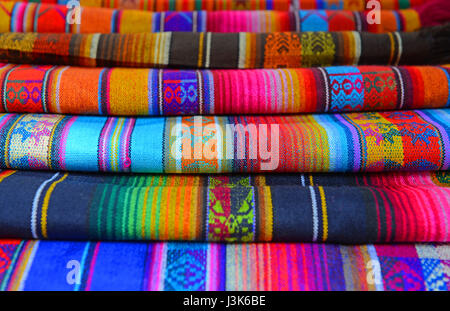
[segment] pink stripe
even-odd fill
[[[95,247],[89,270],[88,280],[87,281],[85,290],[88,291],[90,291],[91,287],[92,279],[95,269],[95,265],[99,249],[100,245],[100,242],[97,242]]]
[[[23,32],[23,20],[24,14],[27,4],[25,3],[18,3],[15,10],[16,12],[15,17],[16,15],[15,26],[15,32]]]
[[[151,272],[150,276],[151,282],[149,282],[150,287],[148,289],[152,291],[163,290],[160,285],[163,275],[164,271],[162,271],[164,258],[165,254],[165,247],[164,243],[156,243],[155,246],[155,251],[153,256],[152,257],[152,262],[155,263],[150,270]]]
[[[119,141],[125,141],[125,148],[122,149],[122,155],[123,167],[125,171],[129,171],[129,170],[131,166],[131,160],[128,154],[129,150],[130,150],[131,136],[132,130],[134,127],[136,121],[137,120],[133,118],[129,118],[127,123],[126,126],[125,131],[121,140]]]
[[[218,285],[217,281],[218,279],[217,266],[219,262],[219,259],[217,255],[217,247],[219,247],[215,244],[209,244],[208,248],[209,248],[208,254],[209,258],[208,260],[209,264],[209,271],[207,271],[207,277],[209,285],[207,289],[207,290],[211,291],[218,290]]]
[[[70,128],[75,121],[78,117],[77,116],[73,116],[66,124],[63,129],[61,136],[60,145],[60,149],[61,151],[58,158],[60,168],[63,170],[67,169],[66,168],[65,157],[66,151],[67,139]]]
[[[99,169],[105,171],[107,167],[107,147],[110,136],[111,130],[112,132],[112,127],[115,122],[114,123],[115,118],[107,118],[106,124],[106,128],[104,128],[100,135],[99,148]]]

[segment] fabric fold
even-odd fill
[[[0,19],[0,32],[84,33],[128,33],[178,31],[183,32],[273,32],[296,31],[364,31],[379,33],[397,31],[415,31],[424,27],[442,24],[450,21],[450,14],[441,8],[450,6],[447,1],[438,1],[430,7],[399,10],[380,10],[380,23],[374,23],[369,15],[370,11],[359,12],[355,11],[311,10],[275,11],[222,11],[150,12],[135,10],[124,10],[101,8],[82,7],[76,11],[71,7],[60,5],[17,2],[1,2]]]
[[[45,65],[17,65],[0,63],[0,112],[18,112],[138,116],[182,115],[267,114],[274,115],[291,113],[339,112],[391,110],[450,107],[450,78],[448,66],[405,66],[399,67],[377,66],[338,66],[298,69],[213,70],[132,69],[128,68],[87,68]]]
[[[319,244],[252,244],[246,245],[155,243],[67,242],[12,240],[0,240],[0,254],[4,267],[0,272],[0,290],[73,290],[77,291],[114,290],[178,290],[193,291],[216,290],[400,290],[449,290],[449,283],[441,281],[450,278],[448,266],[450,246],[435,244],[412,244],[343,246]]]
[[[427,65],[437,65],[450,63],[450,23],[442,26],[431,27],[417,32],[397,32],[382,34],[350,31],[346,32],[302,32],[246,33],[183,33],[175,32],[128,34],[53,34],[31,33],[0,33],[0,61],[14,63],[69,65],[93,67],[101,67],[184,68],[238,69],[269,68],[292,68],[339,65]]]
[[[55,172],[35,172],[4,170],[0,175],[0,238],[44,239],[61,240],[107,240],[200,241],[236,243],[261,242],[321,242],[347,244],[422,242],[450,242],[450,172],[363,173],[359,174],[314,174],[200,175],[120,174],[91,174]]]
[[[403,170],[448,170],[450,166],[450,109],[434,109],[430,110],[409,110],[405,111],[277,116],[212,116],[141,118],[74,116],[43,114],[16,114],[8,113],[0,115],[0,168],[82,171],[154,173],[300,172],[347,172]]]

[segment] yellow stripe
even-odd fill
[[[203,46],[204,32],[200,33],[199,44],[198,61],[198,67],[201,67],[202,63],[203,53]]]
[[[326,199],[323,187],[322,186],[318,186],[319,190],[321,199],[322,207],[322,213],[323,233],[323,241],[326,241],[328,237],[328,223],[327,210]]]
[[[141,235],[143,240],[145,240],[146,236],[145,231],[145,226],[147,211],[148,196],[150,188],[151,187],[146,187],[144,195],[143,209],[142,213],[141,230]]]
[[[313,178],[312,174],[309,174],[310,184],[310,186],[314,186]]]
[[[119,143],[118,141],[120,137],[120,135],[123,129],[124,120],[126,119],[122,118],[119,118],[118,122],[115,127],[114,130],[111,140],[111,162],[110,160],[111,166],[113,171],[118,171]]]
[[[41,227],[42,235],[44,238],[48,238],[47,233],[47,216],[49,204],[50,197],[53,191],[57,184],[63,181],[67,178],[68,174],[67,171],[60,179],[52,183],[47,192],[44,198],[42,209],[41,222]]]
[[[262,187],[262,193],[264,197],[265,208],[265,223],[262,234],[261,234],[263,238],[263,241],[272,241],[273,235],[273,210],[271,192],[271,188],[268,186],[264,186],[266,187]]]
[[[391,46],[390,51],[390,56],[389,60],[388,65],[391,65],[393,60],[395,47],[395,42],[393,36],[393,34],[392,33],[388,33],[388,34],[390,41]]]

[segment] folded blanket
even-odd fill
[[[218,11],[214,12],[200,11],[172,12],[150,12],[135,10],[120,10],[104,8],[83,8],[75,11],[64,5],[42,4],[18,2],[0,2],[0,32],[83,33],[128,33],[173,31],[192,32],[269,32],[292,31],[347,31],[352,30],[373,32],[377,33],[395,31],[414,31],[424,27],[450,22],[450,13],[445,11],[446,6],[450,6],[449,2],[444,0],[436,5],[444,8],[440,8],[437,15],[435,6],[432,10],[410,9],[394,11],[390,10],[380,10],[380,23],[368,23],[372,19],[367,17],[370,11],[361,12],[349,11],[314,10],[280,11]]]
[[[0,175],[0,238],[83,240],[172,240],[226,242],[322,242],[345,243],[434,242],[450,242],[450,171],[405,173],[249,175],[152,175],[94,174],[14,171],[5,169]]]
[[[288,10],[292,7],[306,9],[352,10],[359,11],[364,11],[367,7],[368,0],[200,0],[136,0],[132,1],[124,0],[80,0],[80,6],[134,9],[150,11],[183,11],[204,10],[208,11],[231,10]],[[404,9],[422,4],[426,2],[425,0],[410,0],[406,1],[398,0],[381,0],[380,4],[383,9],[393,10],[398,9]],[[63,4],[70,3],[70,0],[32,0],[24,2]]]
[[[171,172],[184,173],[255,172],[267,171],[286,172],[333,172],[356,171],[419,170],[448,170],[450,166],[450,109],[437,109],[371,113],[289,116],[186,117],[156,118],[130,118],[21,114],[0,114],[0,168],[69,170],[150,173]]]
[[[2,265],[0,272],[0,290],[82,290],[86,291],[105,290],[181,290],[192,291],[215,290],[449,290],[449,273],[450,245],[373,245],[347,246],[316,244],[237,244],[141,243],[21,241],[17,240],[0,240],[0,258]]]
[[[0,62],[66,65],[123,67],[190,68],[291,68],[320,66],[368,64],[373,65],[424,64],[441,64],[450,63],[450,23],[443,26],[432,27],[416,32],[398,32],[382,34],[375,34],[364,32],[311,32],[253,33],[181,33],[177,32],[126,34],[52,34],[30,33],[0,33]]]
[[[382,110],[432,108],[450,107],[450,67],[425,67],[349,66],[302,69],[220,70],[173,70],[110,68],[90,68],[23,65],[4,64],[0,63],[0,112],[17,112],[116,115],[141,116],[150,115],[237,114],[267,114]]]

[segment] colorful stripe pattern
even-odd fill
[[[450,107],[450,67],[427,66],[405,67],[369,66],[347,66],[300,69],[219,70],[192,70],[62,67],[47,65],[17,65],[0,63],[0,112],[20,112],[141,116],[152,115],[237,114],[268,114],[391,110]]]
[[[210,11],[233,10],[278,10],[283,11],[288,10],[292,7],[306,9],[352,10],[357,11],[364,11],[367,7],[368,0],[136,0],[132,1],[124,0],[79,0],[82,7],[100,7],[122,9],[131,9],[160,12],[167,11],[188,11],[201,10]],[[424,0],[381,0],[381,8],[389,10],[405,9],[419,5],[425,2]],[[24,2],[45,3],[68,5],[69,0],[30,0]]]
[[[406,33],[400,32],[381,34],[363,33],[351,31],[347,32],[319,32],[249,33],[180,33],[176,32],[127,34],[51,34],[29,33],[0,33],[0,61],[16,63],[71,65],[93,67],[107,67],[204,68],[220,69],[285,68],[313,67],[317,66],[370,64],[387,65],[441,64],[450,63],[450,45],[448,37],[450,30],[450,24],[428,28],[419,32]]]
[[[449,142],[450,128],[450,114],[448,109],[421,110],[320,115],[215,117],[127,118],[23,114],[0,114],[0,168],[36,169],[152,173],[208,173],[231,172],[337,172],[403,170],[448,170],[450,166]]]
[[[201,176],[197,175],[120,175],[14,171],[7,170],[0,172],[0,193],[0,238],[83,240],[140,240],[234,242],[321,242],[346,243],[439,242],[450,242],[450,172],[366,173],[360,174],[218,175]]]
[[[85,291],[108,290],[184,290],[189,291],[220,290],[274,290],[278,291],[299,290],[448,290],[450,247],[446,245],[377,245],[343,246],[328,244],[209,244],[78,242],[65,242],[2,240],[0,244],[0,290],[52,290]]]
[[[399,10],[380,10],[381,23],[368,24],[367,14],[371,11],[359,12],[349,11],[315,10],[280,11],[218,11],[214,12],[200,11],[170,12],[149,12],[134,10],[119,10],[115,9],[82,7],[75,9],[60,5],[14,2],[0,2],[0,32],[80,33],[130,33],[176,31],[189,32],[272,32],[295,31],[365,31],[377,33],[397,31],[414,31],[420,29],[422,25],[418,11],[413,9]]]

